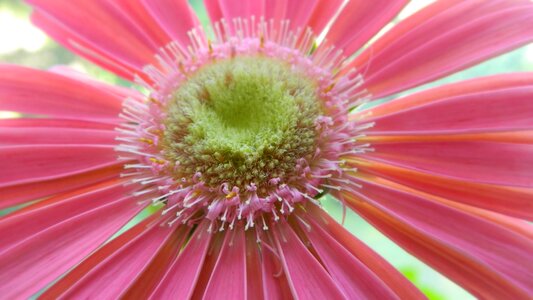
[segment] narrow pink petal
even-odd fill
[[[404,38],[416,39],[421,43],[425,41],[425,37],[431,32],[443,25],[447,24],[449,28],[455,28],[460,27],[467,21],[459,19],[467,12],[471,18],[476,18],[503,9],[524,4],[528,0],[495,0],[472,2],[466,2],[462,0],[440,0],[428,5],[397,24],[389,31],[388,30],[383,36],[372,44],[376,54],[391,45],[392,42],[396,42],[403,41]],[[369,51],[365,51],[355,60],[363,61],[368,60]],[[408,44],[400,49],[404,52],[409,51]],[[404,54],[398,53],[398,57]],[[450,22],[454,20],[459,22]]]
[[[263,283],[261,250],[256,238],[255,234],[251,231],[245,231],[246,254],[245,252],[246,260],[246,285],[247,299],[267,299],[263,293],[264,288]]]
[[[37,114],[63,118],[93,120],[117,123],[118,115],[122,108],[120,98],[112,96],[80,81],[50,72],[41,71],[13,65],[0,65],[0,109],[30,114]]]
[[[450,207],[469,214],[473,216],[478,217],[506,229],[533,240],[533,233],[530,225],[527,221],[504,215],[496,212],[462,203],[453,198],[444,198],[438,195],[425,192],[423,188],[421,189],[414,188],[408,185],[404,185],[391,176],[387,176],[387,181],[386,182],[389,187],[415,195],[418,195],[425,199],[437,202]],[[533,189],[519,189],[487,185],[494,190],[501,193],[501,189],[508,194],[506,200],[514,196],[512,192],[532,193]],[[524,214],[531,214],[531,209],[532,203],[526,204],[528,211]],[[480,188],[481,190],[486,187],[482,185],[474,185],[470,188]],[[469,182],[462,182],[468,186]],[[501,188],[500,192],[495,188]],[[486,199],[481,198],[481,202]],[[507,204],[512,206],[512,203]],[[362,167],[360,171],[364,170]],[[371,174],[376,172],[370,172]],[[483,205],[477,205],[481,207]],[[451,187],[447,189],[452,189]]]
[[[440,142],[403,142],[380,144],[374,144],[375,152],[363,155],[363,157],[410,169],[422,171],[432,174],[463,180],[482,183],[521,187],[529,187],[533,186],[533,161],[533,145],[527,144],[500,143],[468,141],[448,142]]]
[[[224,17],[220,6],[219,0],[205,0],[203,1],[210,19],[211,23],[213,24],[217,22]]]
[[[0,146],[11,145],[51,144],[79,144],[102,145],[116,145],[115,135],[116,137],[116,131],[108,130],[98,130],[76,129],[65,128],[61,129],[55,128],[33,128],[31,131],[27,128],[13,127],[11,128],[0,128]]]
[[[107,180],[118,178],[120,173],[123,172],[123,166],[121,162],[113,165],[74,175],[41,181],[27,183],[3,187],[0,187],[0,209],[24,203],[60,193],[74,190]]]
[[[75,216],[83,214],[121,198],[128,194],[132,190],[123,186],[123,182],[114,180],[65,194],[57,196],[29,206],[10,215],[0,220],[0,254],[16,246],[43,231]],[[18,228],[14,232],[13,228]]]
[[[110,257],[117,253],[135,245],[135,240],[138,240],[140,236],[143,236],[153,228],[151,225],[154,221],[157,215],[153,215],[138,223],[98,249],[69,272],[44,292],[41,297],[45,299],[57,299],[68,291],[72,291],[80,282],[84,280],[91,271],[111,261]],[[111,280],[115,277],[111,276]]]
[[[207,0],[205,2],[212,21],[218,20],[222,17],[231,22],[233,18],[248,18],[255,15],[257,21],[262,15],[267,21],[271,19],[280,21],[285,20],[290,20],[290,28],[294,30],[301,29],[305,29],[313,14],[317,5],[320,0],[304,1],[280,0],[246,0],[242,1],[224,0],[213,1]],[[320,26],[324,26],[326,19],[317,12],[315,18],[315,22]],[[331,5],[326,6],[330,9],[325,15],[331,17]]]
[[[185,47],[190,44],[187,32],[199,25],[199,21],[187,0],[143,0],[143,4],[161,27],[175,40]]]
[[[360,139],[361,142],[370,142],[374,144],[397,142],[448,142],[471,141],[508,143],[521,144],[529,144],[533,143],[533,129],[519,129],[511,130],[489,129],[492,131],[481,131],[473,130],[469,132],[468,130],[463,131],[448,131],[442,130],[432,131],[434,130],[404,131],[374,132],[369,132],[365,137]]]
[[[90,45],[94,47],[102,49],[112,59],[140,69],[145,65],[154,61],[154,55],[161,45],[157,45],[138,28],[114,6],[106,1],[88,1],[74,2],[66,0],[51,1],[41,0],[25,0],[30,4],[40,11],[55,19],[80,37]]]
[[[211,233],[206,232],[210,222],[204,221],[196,229],[182,253],[178,257],[170,268],[165,276],[160,282],[157,288],[151,296],[154,299],[186,299],[190,297],[194,291],[195,286],[203,266],[212,237]]]
[[[203,299],[214,299],[223,296],[229,299],[243,299],[247,296],[246,286],[246,245],[244,231],[238,229],[234,231],[226,233],[224,243],[221,250],[203,297]]]
[[[79,262],[86,256],[93,251],[119,229],[143,208],[132,198],[126,197],[69,219],[49,228],[14,248],[0,255],[0,294],[8,298],[27,298],[39,291]]]
[[[120,0],[114,0],[109,3],[114,6],[116,10],[120,12],[125,18],[129,19],[130,23],[136,27],[145,37],[151,40],[154,45],[160,47],[169,44],[172,40],[171,36],[164,30],[146,8],[142,1]]]
[[[285,272],[289,282],[290,287],[294,297],[300,299],[344,299],[346,296],[319,262],[310,252],[305,246],[290,226],[287,223],[279,225],[272,229],[275,237],[275,244]]]
[[[514,217],[533,221],[533,188],[522,188],[483,184],[454,179],[405,168],[400,167],[373,161],[358,160],[356,166],[360,169],[377,176],[388,178],[390,180],[426,193],[469,205],[474,206]]]
[[[202,269],[194,285],[192,293],[188,298],[193,299],[202,299],[209,282],[212,273],[215,267],[225,239],[225,232],[215,232],[215,234],[211,234],[211,238],[209,248],[203,261]]]
[[[533,4],[528,1],[510,1],[494,0],[481,2],[475,1],[438,1],[403,21],[388,32],[360,55],[351,65],[364,71],[366,81],[363,87],[369,90],[375,98],[380,98],[442,77],[533,41],[533,34],[530,29],[533,25]]]
[[[271,249],[263,248],[261,260],[262,268],[262,277],[263,293],[264,299],[289,299],[293,298],[289,284],[285,275],[282,271],[283,271],[283,267],[280,262],[278,257],[269,250]]]
[[[271,249],[267,249],[264,245],[261,249],[261,267],[263,283],[263,291],[264,299],[289,299],[293,298],[287,277],[283,272],[283,267],[278,256],[273,254]]]
[[[2,164],[5,169],[0,175],[0,187],[54,179],[79,174],[98,169],[116,164],[116,154],[112,146],[74,145],[38,145],[38,152],[33,144],[32,146],[6,146],[0,147],[0,156],[2,160]]]
[[[60,65],[58,66],[54,66],[48,70],[71,78],[74,78],[103,91],[107,92],[116,97],[118,97],[123,100],[127,98],[132,98],[136,100],[140,101],[144,100],[146,96],[141,93],[137,90],[133,88],[129,88],[117,85],[111,85],[102,81],[98,81],[86,74],[73,69],[67,66]]]
[[[342,0],[319,0],[315,7],[313,13],[309,19],[307,26],[309,26],[317,36],[323,31],[337,13],[341,7],[344,1]]]
[[[413,285],[410,281],[383,258],[349,232],[341,225],[336,222],[330,215],[323,210],[315,206],[309,206],[308,211],[315,222],[321,227],[355,257],[376,275],[401,299],[426,299],[420,290]]]
[[[54,40],[77,55],[81,56],[109,71],[125,79],[132,81],[135,79],[135,75],[143,71],[141,65],[133,65],[126,60],[106,52],[104,47],[92,44],[74,31],[46,13],[39,10],[34,10],[30,17],[33,24],[45,32]]]
[[[377,0],[373,1],[361,0],[353,0],[348,2],[328,32],[326,39],[338,48],[343,50],[345,54],[350,55],[358,50],[380,30],[397,15],[400,11],[409,1],[403,0]]]
[[[244,18],[248,18],[254,15],[257,21],[260,17],[264,15],[265,5],[267,5],[266,0],[243,0],[239,1],[225,0],[219,0],[219,6],[223,16],[228,22],[232,22],[231,20],[239,17]]]
[[[297,30],[300,29],[305,30],[310,19],[314,11],[318,4],[319,0],[299,1],[291,0],[287,2],[287,9],[285,15],[285,19],[290,20],[290,25],[293,30]]]
[[[358,260],[318,224],[312,217],[306,218],[307,223],[303,226],[311,226],[305,233],[320,259],[334,280],[342,289],[348,299],[396,299],[397,297],[385,284],[362,263]]]
[[[59,296],[69,299],[117,299],[134,281],[138,273],[143,271],[150,263],[156,253],[174,233],[184,237],[184,232],[179,233],[173,228],[155,224],[143,224],[143,231],[139,230],[133,234],[124,237],[120,236],[98,250],[64,277],[48,291],[42,296],[53,298]],[[59,284],[69,288],[62,292],[53,290]]]
[[[399,111],[385,116],[368,120],[376,123],[370,132],[383,132],[416,131],[420,130],[429,131],[459,132],[474,131],[505,130],[512,129],[533,128],[533,86],[518,87],[486,91],[481,91],[476,93],[459,95],[454,97],[437,99],[428,103]]]
[[[116,125],[82,120],[61,119],[41,118],[15,118],[13,119],[0,119],[0,127],[5,128],[25,128],[30,131],[36,128],[57,128],[58,131],[67,128],[77,129],[100,130],[113,130]]]
[[[149,265],[136,275],[129,287],[119,298],[124,299],[149,299],[150,295],[153,293],[165,274],[168,270],[184,246],[191,232],[191,228],[187,226],[181,226],[172,234],[171,234],[165,243],[158,251],[150,261]]]
[[[267,21],[273,19],[278,21],[289,20],[291,29],[295,30],[300,29],[305,29],[313,16],[313,24],[312,28],[321,30],[333,15],[332,11],[339,5],[334,0],[332,4],[322,5],[327,10],[322,13],[315,10],[318,6],[320,0],[304,1],[280,0],[247,0],[243,1],[221,0],[217,1],[207,0],[205,2],[212,21],[219,20],[222,16],[228,20],[239,17],[245,18],[255,16],[257,21],[262,15]]]
[[[285,15],[286,17],[287,11],[288,3],[293,0],[269,0],[267,5],[265,5],[265,19],[268,20],[273,19],[277,21],[280,21],[285,20]]]
[[[455,83],[443,85],[412,94],[408,96],[393,100],[377,106],[368,110],[363,110],[354,114],[354,120],[358,120],[369,121],[373,119],[380,118],[406,110],[415,109],[418,107],[441,101],[447,99],[456,99],[462,96],[473,95],[503,90],[515,90],[515,88],[525,88],[533,86],[533,73],[530,72],[526,73],[515,73],[501,74],[476,78]]]
[[[358,193],[354,196],[346,195],[349,205],[394,241],[415,255],[467,289],[476,296],[483,298],[490,297],[512,299],[527,298],[532,292],[533,281],[530,275],[530,268],[526,262],[532,261],[533,244],[530,238],[463,211],[423,197],[395,188],[386,180],[360,174],[364,184],[364,194]]]

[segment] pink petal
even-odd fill
[[[531,73],[515,73],[475,79],[431,89],[389,102],[369,110],[360,112],[354,119],[363,122],[376,122],[367,132],[368,136],[360,140],[372,144],[377,151],[367,156],[368,160],[356,160],[357,167],[416,189],[455,201],[526,219],[531,219],[531,187],[528,183],[527,164],[531,156],[529,146],[533,141],[532,121],[531,104],[533,77]]]
[[[374,274],[365,265],[359,261],[327,232],[323,229],[314,221],[312,217],[306,218],[307,223],[303,226],[311,226],[305,233],[320,259],[334,280],[342,289],[348,299],[396,299],[397,296]]]
[[[83,40],[89,47],[98,49],[110,59],[132,67],[137,70],[141,70],[143,66],[153,62],[154,55],[161,45],[157,45],[154,41],[145,35],[143,31],[139,28],[115,6],[105,1],[90,1],[74,2],[66,0],[51,1],[41,0],[25,0],[37,9],[55,19],[77,36]]]
[[[50,198],[24,208],[0,220],[0,253],[3,253],[38,234],[73,217],[77,216],[98,208],[123,197],[132,191],[123,186],[124,182],[113,180],[65,194]],[[13,228],[18,228],[14,232]]]
[[[78,129],[64,128],[60,129],[56,128],[34,128],[30,131],[28,128],[13,127],[11,128],[0,128],[0,146],[9,145],[51,144],[81,144],[104,145],[115,145],[116,143],[115,139],[116,131],[108,130],[96,130]]]
[[[283,271],[283,267],[279,261],[279,258],[272,253],[269,249],[263,248],[261,264],[262,264],[262,277],[263,293],[264,299],[289,299],[293,298],[289,284],[285,275],[282,271]]]
[[[438,98],[433,101],[417,106],[380,117],[368,120],[377,123],[368,132],[383,132],[388,133],[406,131],[432,131],[455,132],[501,130],[533,128],[533,86],[527,87],[518,87],[478,92],[469,94],[465,93],[457,96],[446,98]],[[406,101],[401,99],[398,101]]]
[[[454,179],[407,168],[382,163],[375,161],[369,161],[359,160],[356,166],[360,169],[378,176],[385,177],[406,186],[440,197],[504,214],[514,217],[521,218],[531,221],[533,220],[533,188],[522,188],[483,184]]]
[[[524,129],[508,130],[490,129],[495,131],[481,132],[474,131],[470,132],[452,131],[428,131],[424,130],[416,131],[369,132],[368,135],[358,140],[361,142],[367,142],[375,144],[397,142],[451,142],[468,141],[497,142],[504,143],[527,144],[533,143],[533,129]]]
[[[168,270],[182,249],[190,232],[190,228],[187,226],[180,226],[175,233],[173,233],[152,259],[147,267],[136,275],[133,283],[129,287],[127,291],[120,296],[120,298],[127,299],[149,299],[150,295],[153,293],[165,274]]]
[[[354,196],[346,194],[348,204],[375,226],[397,243],[415,255],[467,289],[476,296],[483,298],[519,299],[525,298],[532,293],[533,282],[527,262],[532,261],[533,245],[530,238],[463,211],[423,197],[397,188],[386,180],[361,174],[360,178],[364,181],[364,194],[358,193]]]
[[[339,6],[335,3],[322,6],[328,10],[323,13],[316,11],[317,5],[320,0],[305,1],[270,0],[266,2],[263,0],[247,0],[243,1],[221,0],[207,0],[204,1],[212,22],[216,22],[222,18],[229,22],[233,22],[232,20],[238,18],[249,18],[254,15],[256,21],[263,17],[267,21],[271,19],[279,21],[290,20],[289,26],[292,30],[305,29],[313,15],[316,27],[321,26],[320,31],[327,22],[326,18],[331,18],[334,14],[333,10]]]
[[[369,90],[376,99],[437,79],[533,41],[533,33],[529,28],[533,27],[533,5],[528,1],[493,1],[481,2],[473,1],[438,1],[408,18],[393,28],[366,50],[350,65],[364,71],[366,81],[363,87]]]
[[[533,161],[533,145],[523,144],[500,143],[468,141],[446,142],[403,142],[380,144],[374,144],[375,152],[363,155],[362,157],[388,163],[397,166],[451,178],[481,183],[523,187],[529,187],[533,186]]]
[[[146,8],[142,1],[120,0],[114,0],[109,3],[114,6],[116,10],[120,12],[125,18],[129,19],[131,25],[135,26],[146,38],[151,40],[154,45],[158,47],[169,44],[172,40],[171,35],[164,30]]]
[[[246,231],[245,234],[246,251],[245,255],[246,259],[246,285],[247,299],[266,299],[263,294],[262,261],[261,254],[261,250],[257,242],[257,239],[252,231]]]
[[[203,299],[215,299],[223,296],[229,299],[244,299],[247,294],[246,287],[246,251],[244,231],[238,229],[234,231],[226,233],[224,243],[221,250],[203,297]]]
[[[34,10],[30,17],[33,24],[43,30],[47,35],[66,48],[78,55],[85,58],[107,70],[112,72],[121,77],[131,81],[135,80],[135,75],[143,71],[139,65],[130,65],[127,60],[123,59],[117,58],[107,52],[104,47],[97,45],[93,45],[77,33],[46,13],[39,10]]]
[[[193,299],[202,299],[205,291],[206,290],[213,271],[218,260],[219,254],[221,250],[224,243],[225,237],[226,232],[216,232],[215,235],[211,234],[211,238],[209,248],[206,253],[206,256],[203,261],[202,269],[199,274],[194,285],[192,293],[188,298]]]
[[[219,6],[223,16],[228,22],[232,22],[231,20],[239,17],[244,18],[248,18],[254,15],[257,21],[260,17],[264,15],[265,5],[268,5],[264,2],[267,0],[243,0],[239,1],[225,0],[219,0]]]
[[[336,222],[330,215],[320,208],[310,205],[308,209],[310,216],[316,222],[330,235],[355,257],[361,262],[365,264],[367,268],[375,274],[401,299],[425,299],[425,297],[418,288],[415,287],[410,281],[383,258],[349,232],[341,225]]]
[[[315,7],[314,11],[309,20],[307,25],[311,28],[316,35],[319,35],[326,27],[340,9],[344,1],[342,0],[319,0]]]
[[[118,123],[118,115],[122,108],[121,99],[110,95],[80,81],[56,74],[12,65],[0,65],[0,109],[21,112],[21,113],[46,115],[63,118],[73,118]]]
[[[303,244],[291,227],[287,224],[281,224],[272,229],[275,237],[275,245],[277,249],[292,292],[294,297],[300,299],[344,299],[346,296],[318,261]]]
[[[110,166],[116,164],[116,154],[112,146],[74,145],[39,145],[39,151],[36,151],[35,146],[6,146],[0,147],[0,156],[2,159],[2,164],[5,169],[0,175],[0,187],[48,180],[75,175]]]
[[[114,130],[115,125],[89,121],[80,120],[41,118],[16,118],[14,119],[0,119],[0,127],[7,128],[25,128],[30,131],[34,128],[57,128],[58,131],[67,128],[83,129],[94,130]]]
[[[293,0],[269,0],[267,5],[265,5],[265,19],[268,20],[273,19],[277,21],[280,21],[285,20],[285,16],[287,12],[288,3]]]
[[[154,228],[149,226],[154,220],[154,215],[145,219],[126,231],[105,244],[94,252],[50,287],[41,295],[42,298],[47,299],[57,299],[68,291],[73,291],[72,290],[79,281],[86,277],[85,274],[91,272],[91,270],[109,261],[109,257],[130,245],[135,244],[133,241],[144,233],[149,232],[149,228]]]
[[[155,218],[149,218],[116,238],[95,252],[55,284],[42,296],[46,298],[55,299],[59,297],[73,299],[116,299],[130,286],[137,276],[141,272],[149,265],[154,256],[173,234],[178,234],[184,238],[184,232],[178,232],[172,228],[158,224],[152,224]]]
[[[40,290],[78,263],[86,256],[93,251],[119,229],[143,208],[133,199],[127,197],[73,217],[49,228],[21,244],[0,255],[0,294],[8,298],[27,298]]]
[[[187,245],[183,251],[174,262],[160,282],[158,287],[151,296],[151,298],[158,299],[189,299],[193,292],[209,248],[210,243],[212,238],[211,233],[207,233],[209,222],[205,221],[196,228],[194,235],[190,239]]]
[[[175,40],[179,42],[184,47],[190,44],[190,41],[187,32],[199,25],[199,21],[187,0],[143,0],[143,4],[150,13],[155,19],[158,24]]]
[[[310,19],[319,1],[320,0],[296,1],[292,0],[287,2],[287,9],[285,15],[285,19],[290,20],[290,25],[293,30],[297,30],[300,29],[304,30],[307,26],[308,22]]]
[[[33,182],[11,186],[4,187],[0,187],[0,209],[20,204],[26,202],[39,199],[48,196],[60,193],[74,190],[107,180],[120,177],[118,176],[123,170],[123,166],[121,162],[113,165],[90,171],[74,175],[41,181]]]
[[[237,2],[230,0],[206,0],[205,3],[211,19],[213,21],[224,17],[228,20],[238,17],[248,17],[253,16],[257,17],[264,16],[265,20],[273,19],[279,21],[286,20],[290,20],[290,28],[293,30],[304,29],[309,26],[316,35],[320,34],[324,28],[341,6],[342,0],[336,0],[329,1],[321,0],[303,1],[281,0],[261,0],[257,1],[253,0],[247,0],[243,2]]]
[[[223,14],[220,5],[219,0],[205,0],[203,1],[210,19],[211,23],[213,24],[223,18]]]
[[[110,94],[123,100],[127,98],[132,98],[139,101],[143,101],[146,96],[141,93],[133,88],[129,88],[117,85],[111,85],[102,81],[98,81],[86,74],[73,69],[67,66],[60,65],[58,66],[53,66],[49,71],[63,75],[67,77],[79,80],[100,90],[102,90]]]
[[[393,100],[377,106],[369,110],[364,110],[354,114],[354,120],[360,120],[369,121],[376,118],[381,118],[385,116],[427,105],[447,99],[455,99],[464,96],[503,90],[512,90],[519,88],[531,87],[533,84],[533,73],[511,73],[507,74],[500,74],[491,76],[481,77],[440,86],[412,94],[408,96]]]
[[[372,1],[362,0],[351,0],[344,8],[328,32],[326,38],[328,42],[334,44],[337,48],[342,49],[347,56],[357,51],[380,30],[397,15],[400,11],[409,1],[403,0],[376,0]]]

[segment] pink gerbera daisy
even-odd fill
[[[533,5],[530,1],[482,0],[444,0],[435,2],[401,22],[373,42],[368,43],[406,4],[407,0],[309,0],[204,0],[211,24],[203,28],[186,0],[107,1],[27,0],[34,8],[33,21],[51,36],[76,53],[125,78],[136,82],[143,92],[103,84],[61,67],[48,72],[9,65],[0,65],[0,109],[24,113],[24,118],[1,120],[0,208],[28,204],[0,220],[0,296],[7,299],[26,298],[44,290],[43,298],[262,299],[416,299],[424,296],[388,263],[343,228],[321,209],[321,197],[327,193],[360,215],[402,247],[480,298],[523,299],[533,297],[533,235],[528,221],[533,221],[533,74],[521,73],[498,75],[430,89],[366,109],[362,105],[439,78],[533,41]],[[142,212],[143,219],[128,229],[123,226]]]

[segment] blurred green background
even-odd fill
[[[0,62],[23,65],[41,69],[46,69],[56,65],[67,65],[75,69],[107,82],[126,86],[131,84],[105,71],[81,58],[77,57],[50,39],[41,31],[32,25],[29,19],[30,9],[18,0],[0,0]],[[345,225],[350,231],[364,241],[401,271],[431,299],[469,299],[474,298],[456,285],[395,245],[354,213],[348,212]],[[423,89],[427,87],[474,77],[491,74],[515,71],[533,71],[533,46],[529,45],[459,73],[410,91]],[[404,18],[432,1],[424,0],[413,0],[400,15],[396,22]],[[326,209],[339,220],[342,214],[342,206],[334,200],[325,197],[324,201]],[[198,10],[203,23],[207,21],[207,17],[199,0],[190,0],[194,8]],[[0,118],[16,117],[13,113],[0,111]],[[9,211],[0,211],[0,216]]]

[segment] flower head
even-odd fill
[[[299,298],[303,299],[416,298],[424,297],[400,273],[348,232],[321,209],[321,197],[327,193],[362,216],[391,239],[479,297],[528,298],[531,294],[531,272],[526,264],[533,252],[530,225],[533,193],[531,145],[533,78],[530,73],[494,76],[431,89],[365,109],[363,104],[424,83],[533,40],[531,31],[533,7],[528,1],[438,1],[413,15],[365,47],[366,43],[404,7],[406,1],[242,1],[204,1],[212,23],[202,28],[186,1],[32,1],[34,22],[67,47],[124,78],[135,81],[145,92],[110,86],[63,69],[47,72],[6,65],[0,67],[0,108],[42,117],[1,120],[9,140],[0,149],[7,172],[0,174],[1,207],[36,201],[0,220],[0,292],[9,297],[26,297],[45,289],[43,297],[114,298]],[[130,228],[122,227],[141,212],[148,214]]]
[[[348,121],[349,110],[365,101],[364,92],[355,92],[354,88],[361,82],[355,71],[348,74],[340,74],[342,59],[339,52],[332,47],[315,47],[312,31],[308,30],[296,47],[294,41],[300,36],[287,29],[290,22],[278,23],[276,27],[283,28],[285,34],[274,37],[266,21],[252,19],[236,19],[236,26],[215,22],[216,31],[234,32],[228,36],[219,33],[213,41],[206,39],[200,30],[192,33],[194,49],[190,54],[175,43],[168,45],[157,57],[161,65],[167,66],[163,71],[152,65],[145,68],[152,82],[146,86],[150,92],[150,101],[126,100],[121,116],[125,120],[117,139],[125,143],[115,148],[123,154],[120,159],[137,161],[125,167],[130,171],[123,174],[146,186],[140,193],[152,196],[152,202],[166,204],[163,215],[170,214],[169,225],[177,222],[194,224],[200,215],[212,221],[208,231],[233,229],[236,223],[243,223],[246,230],[258,223],[267,231],[270,224],[290,215],[296,207],[308,201],[317,203],[316,196],[330,188],[341,190],[350,170],[342,157],[355,152],[362,153],[368,150],[367,144],[357,144],[358,131],[371,126]],[[354,182],[351,188],[359,186]]]

